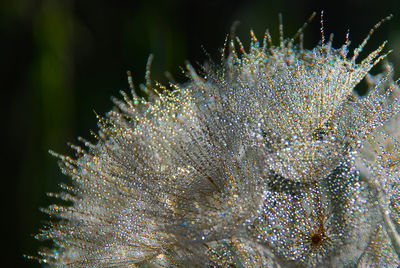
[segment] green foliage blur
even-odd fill
[[[241,22],[236,31],[245,45],[249,43],[248,33],[251,28],[261,40],[265,29],[269,28],[276,43],[279,39],[278,24],[278,13],[282,12],[285,36],[292,36],[314,11],[324,10],[324,30],[327,37],[333,32],[336,46],[343,44],[348,28],[353,47],[357,46],[376,22],[390,14],[394,15],[392,21],[385,23],[372,38],[361,57],[374,49],[385,40],[389,39],[389,49],[395,49],[389,58],[400,71],[400,0],[365,1],[359,0],[329,1],[329,5],[317,0],[289,1],[241,1],[237,0],[203,1],[180,0],[162,1],[149,0],[143,1],[25,0],[3,0],[0,4],[0,81],[4,111],[1,125],[3,146],[2,195],[3,248],[0,263],[1,267],[40,267],[38,263],[24,259],[23,254],[34,255],[41,244],[32,237],[48,218],[38,208],[45,207],[55,201],[45,195],[46,192],[58,192],[60,182],[71,182],[59,170],[56,159],[48,154],[49,149],[62,154],[73,154],[66,142],[79,143],[76,139],[79,135],[94,141],[89,130],[97,130],[95,112],[103,116],[112,106],[109,96],[119,96],[119,90],[129,90],[126,71],[131,70],[136,87],[144,81],[146,60],[153,52],[152,78],[162,83],[168,82],[163,72],[169,71],[176,81],[184,82],[186,78],[182,72],[186,59],[197,67],[211,58],[218,63],[222,46],[226,37],[235,21]],[[321,39],[319,14],[305,31],[305,47],[312,48]]]

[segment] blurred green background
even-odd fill
[[[270,29],[274,39],[278,41],[278,12],[283,14],[284,31],[287,36],[292,36],[314,11],[325,11],[325,34],[335,33],[334,45],[339,46],[344,42],[347,29],[349,29],[353,48],[359,44],[376,22],[390,14],[394,14],[392,21],[384,24],[371,39],[363,55],[377,47],[384,40],[389,39],[389,49],[395,49],[389,58],[400,71],[400,0],[364,1],[360,0],[336,1],[326,4],[316,0],[292,1],[241,1],[237,0],[207,1],[156,1],[152,0],[144,1],[26,0],[2,0],[0,4],[0,82],[4,110],[1,125],[3,135],[2,186],[2,255],[0,267],[39,267],[37,263],[24,259],[22,254],[34,254],[40,244],[31,237],[48,218],[37,209],[53,202],[44,193],[58,191],[58,183],[70,181],[58,171],[57,160],[48,154],[49,149],[65,154],[72,153],[66,142],[76,143],[76,136],[91,138],[90,130],[96,130],[96,120],[93,110],[103,116],[112,106],[110,95],[119,96],[119,91],[128,89],[126,71],[131,69],[136,86],[144,81],[145,65],[150,52],[155,56],[152,68],[152,78],[165,83],[164,71],[169,71],[177,81],[186,81],[181,68],[187,59],[196,66],[208,60],[208,55],[218,62],[220,55],[220,49],[234,21],[241,21],[237,31],[244,43],[248,45],[248,32],[252,28],[261,40],[266,27]],[[310,48],[316,45],[321,37],[318,15],[305,32],[305,46]]]

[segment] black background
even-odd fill
[[[395,49],[389,58],[400,71],[400,0],[363,1],[359,0],[339,1],[241,1],[237,0],[207,1],[153,1],[106,1],[60,0],[31,1],[27,0],[3,0],[0,4],[0,85],[3,111],[1,115],[2,150],[3,154],[1,178],[2,214],[2,248],[0,263],[1,267],[39,267],[37,263],[24,259],[22,254],[34,254],[41,244],[31,237],[47,219],[37,208],[48,206],[53,200],[45,196],[45,192],[58,192],[58,183],[70,181],[59,172],[56,159],[48,154],[49,149],[65,154],[72,153],[66,142],[76,143],[76,136],[90,137],[90,130],[97,130],[94,111],[103,116],[112,106],[110,96],[119,96],[119,91],[128,89],[126,70],[131,70],[136,86],[144,81],[145,65],[150,52],[155,56],[152,68],[152,78],[165,83],[164,71],[170,71],[177,81],[186,81],[182,71],[186,59],[197,66],[207,60],[209,54],[215,61],[219,60],[221,47],[234,21],[240,21],[237,32],[244,44],[248,44],[249,29],[253,29],[260,40],[266,28],[270,28],[274,41],[278,42],[278,13],[282,12],[285,35],[292,36],[314,11],[324,10],[324,21],[325,35],[335,34],[334,45],[338,47],[344,43],[346,32],[349,28],[353,48],[360,43],[374,24],[391,13],[395,18],[383,25],[371,39],[361,57],[366,55],[386,39],[390,41],[387,50]],[[312,48],[321,38],[319,14],[305,31],[305,47]],[[379,71],[379,66],[373,69]]]

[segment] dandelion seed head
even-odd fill
[[[170,92],[160,85],[153,86],[147,70],[144,91],[150,96],[146,99],[122,93],[123,100],[114,100],[116,107],[103,118],[99,117],[99,130],[94,143],[83,141],[86,149],[76,148],[76,158],[58,155],[62,171],[73,179],[72,186],[65,186],[61,198],[72,202],[72,206],[52,205],[44,211],[60,219],[42,230],[37,238],[53,240],[57,251],[46,249],[40,252],[42,261],[51,264],[73,266],[127,266],[131,265],[170,266],[213,266],[263,267],[294,265],[301,267],[344,266],[363,264],[400,264],[392,225],[399,224],[398,195],[398,121],[396,115],[399,109],[398,97],[399,87],[393,80],[390,64],[386,63],[383,74],[373,76],[368,73],[384,57],[384,43],[362,60],[357,58],[378,23],[359,47],[349,53],[349,40],[339,48],[333,48],[331,40],[322,42],[312,49],[304,49],[301,41],[297,41],[304,27],[293,38],[285,39],[282,28],[278,47],[273,45],[267,31],[263,42],[259,42],[252,31],[250,49],[246,50],[238,39],[228,40],[225,49],[229,49],[228,55],[224,55],[221,64],[209,64],[198,71],[188,64],[187,69],[188,83],[173,84]],[[369,93],[364,97],[358,96],[353,89],[364,79],[368,80]],[[380,217],[382,209],[390,212],[389,219]],[[379,197],[384,192],[386,201]]]

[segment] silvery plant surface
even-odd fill
[[[354,51],[349,51],[349,38],[340,48],[333,48],[331,39],[325,39],[323,31],[321,43],[312,49],[303,48],[303,27],[291,38],[285,38],[281,24],[279,45],[274,45],[267,30],[263,42],[259,42],[251,31],[251,47],[246,50],[235,36],[227,39],[220,64],[209,63],[200,70],[187,66],[188,82],[181,84],[171,83],[172,91],[151,82],[147,73],[147,83],[143,88],[149,97],[141,98],[123,93],[121,100],[115,100],[116,107],[99,121],[99,130],[94,143],[83,140],[84,147],[73,146],[77,153],[74,158],[58,155],[63,173],[74,179],[71,185],[62,185],[62,194],[50,194],[65,200],[44,210],[51,216],[51,221],[36,237],[41,240],[52,240],[54,248],[41,250],[36,260],[53,266],[93,267],[398,267],[400,263],[400,170],[399,85],[393,78],[391,65],[385,60],[385,42],[364,58],[358,57],[374,31],[385,19],[371,29],[365,40]],[[362,81],[367,81],[368,93],[360,97],[354,89]],[[368,73],[380,61],[376,69],[384,71],[376,76]]]

